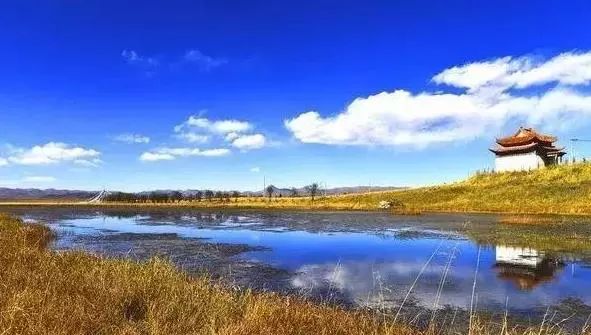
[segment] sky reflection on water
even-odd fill
[[[143,214],[122,216],[87,213],[79,217],[73,216],[54,217],[55,227],[60,233],[57,248],[67,248],[71,241],[80,236],[105,235],[126,233],[143,234],[176,234],[180,239],[193,238],[205,239],[209,242],[228,244],[245,244],[266,249],[241,253],[237,260],[263,263],[291,272],[290,284],[294,289],[309,293],[333,291],[360,305],[396,306],[433,253],[433,259],[425,268],[411,296],[411,300],[419,306],[434,307],[440,281],[447,263],[451,265],[442,291],[438,306],[469,308],[473,281],[479,249],[481,253],[476,292],[478,308],[493,311],[504,311],[506,302],[510,310],[523,312],[544,310],[546,306],[555,305],[569,297],[591,306],[591,293],[588,289],[591,279],[591,270],[585,262],[526,248],[515,248],[500,246],[480,246],[452,229],[435,230],[437,218],[421,218],[430,224],[401,221],[394,217],[385,217],[381,214],[316,214],[309,216],[299,213],[275,213],[267,215],[259,213],[244,213],[215,217],[210,213],[167,216]],[[347,216],[346,222],[358,220],[379,220],[381,229],[372,226],[354,230],[339,229],[339,220]],[[319,222],[335,229],[318,228],[310,231],[294,228],[292,222],[299,219]]]

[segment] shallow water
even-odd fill
[[[529,245],[479,245],[466,234],[466,226],[491,227],[498,225],[499,217],[487,215],[426,215],[418,217],[393,216],[386,213],[343,213],[265,212],[204,212],[185,210],[134,211],[53,209],[47,208],[11,208],[12,212],[28,220],[48,222],[58,233],[55,249],[83,249],[107,255],[145,259],[156,254],[168,257],[188,271],[206,271],[238,285],[297,293],[337,303],[375,308],[397,308],[416,279],[406,304],[431,309],[435,308],[470,309],[471,301],[477,310],[499,314],[507,310],[514,314],[531,316],[546,314],[549,308],[564,312],[591,313],[588,307],[591,303],[591,262],[586,250],[566,250],[562,252],[539,250]],[[581,230],[578,234],[589,234],[589,223],[575,223]],[[474,300],[472,292],[475,277],[476,281]]]

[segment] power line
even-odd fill
[[[575,158],[576,154],[575,156],[576,149],[574,144],[576,143],[574,142],[591,142],[591,139],[572,138],[571,138],[570,140],[571,144],[571,157]]]

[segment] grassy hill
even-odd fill
[[[591,213],[591,164],[585,163],[571,165],[559,166],[527,172],[480,173],[464,181],[446,185],[420,188],[399,191],[346,196],[326,200],[333,204],[349,204],[359,208],[364,207],[376,206],[381,200],[388,200],[402,203],[405,207],[422,210],[443,211],[473,211],[496,212],[535,213]]]

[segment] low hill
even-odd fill
[[[554,213],[591,214],[591,164],[587,163],[578,164],[558,166],[526,172],[482,173],[476,175],[464,181],[440,186],[417,188],[399,191],[335,197],[326,200],[333,206],[350,206],[356,208],[367,208],[376,207],[380,201],[385,200],[402,203],[405,207],[419,210],[440,211],[465,211],[535,213]]]

